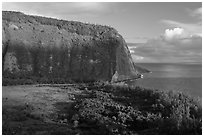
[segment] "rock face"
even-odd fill
[[[111,81],[114,74],[117,74],[117,78],[113,78],[119,80],[130,78],[134,78],[138,76],[138,73],[134,66],[131,56],[125,41],[119,33],[113,28],[106,26],[87,24],[78,22],[61,20],[35,16],[29,16],[19,12],[2,11],[2,42],[3,72],[3,76],[12,77],[16,76],[21,77],[29,77],[33,76],[43,78],[58,78],[69,79],[79,81],[96,81],[100,80],[105,81]]]

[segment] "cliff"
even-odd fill
[[[2,14],[2,37],[3,77],[13,77],[11,78],[20,77],[25,78],[34,76],[41,78],[58,78],[69,79],[77,81],[96,81],[100,80],[105,81],[111,81],[112,77],[117,73],[117,80],[133,78],[138,77],[138,72],[135,68],[129,51],[125,41],[119,33],[113,28],[106,26],[89,24],[78,22],[61,20],[50,18],[35,16],[30,16],[19,12],[3,11]]]

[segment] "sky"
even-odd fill
[[[185,2],[165,2],[161,3],[139,2],[90,2],[52,2],[17,2],[19,3],[11,2],[4,2],[2,5],[2,10],[20,11],[26,14],[36,15],[50,17],[61,19],[78,21],[112,26],[123,36],[128,46],[134,61],[137,62],[164,63],[202,63],[202,2],[191,2],[193,3]]]

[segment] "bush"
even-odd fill
[[[89,91],[87,98],[78,100],[75,108],[77,111],[78,120],[80,124],[78,128],[82,130],[86,127],[89,127],[89,134],[156,134],[202,134],[202,109],[200,103],[191,97],[186,95],[182,93],[174,92],[164,92],[136,87],[132,87],[117,85],[113,85],[105,83],[98,83],[96,84],[90,84],[87,88]]]

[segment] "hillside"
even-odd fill
[[[139,74],[138,70],[134,66],[131,56],[126,43],[122,36],[113,28],[106,26],[82,23],[80,22],[60,20],[56,19],[36,16],[30,16],[19,12],[3,11],[2,14],[2,23],[3,61],[3,74],[4,78],[30,78],[34,77],[42,79],[63,79],[67,81],[71,80],[84,82],[89,81],[111,81],[112,77],[115,73],[119,74],[118,80],[133,78],[137,78]]]

